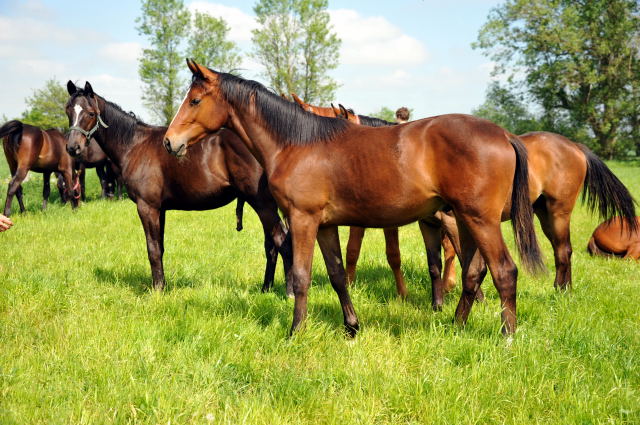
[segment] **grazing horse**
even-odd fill
[[[181,159],[167,155],[161,143],[167,128],[147,125],[119,107],[94,93],[88,81],[82,90],[69,80],[67,87],[70,97],[65,109],[70,121],[75,123],[68,137],[67,150],[74,156],[80,155],[86,147],[88,136],[92,135],[111,161],[119,168],[130,198],[135,202],[145,233],[154,289],[164,289],[165,281],[163,264],[165,215],[167,210],[207,210],[222,207],[237,198],[245,201],[253,207],[262,223],[265,237],[264,245],[267,262],[262,290],[267,292],[272,286],[278,251],[282,256],[286,272],[290,268],[292,255],[290,245],[278,213],[276,203],[269,191],[263,170],[238,137],[228,130],[206,138],[191,154]]]
[[[4,215],[9,216],[11,212],[11,206],[14,195],[17,197],[21,213],[25,211],[21,184],[30,170],[43,174],[44,185],[43,190],[43,200],[42,209],[46,209],[50,191],[50,179],[51,173],[60,173],[65,183],[65,193],[61,200],[70,199],[73,209],[79,204],[74,196],[71,183],[73,179],[73,160],[65,150],[66,141],[61,132],[55,129],[43,130],[37,127],[25,124],[17,120],[12,120],[0,127],[0,138],[3,138],[3,148],[10,170],[12,178],[9,184],[4,210]]]
[[[614,217],[600,224],[594,231],[588,243],[587,250],[591,255],[614,256],[639,260],[640,256],[640,217],[635,217],[635,228],[631,229],[627,220],[624,220],[619,217]]]
[[[519,136],[528,152],[530,200],[543,230],[553,247],[556,272],[554,287],[564,289],[571,286],[571,263],[570,218],[578,196],[583,191],[582,199],[592,211],[598,211],[601,217],[607,218],[613,215],[621,216],[635,227],[635,208],[633,199],[628,190],[598,157],[585,146],[574,142],[561,135],[547,132],[532,132]],[[442,239],[445,249],[444,281],[439,279],[441,264],[434,268],[432,278],[444,287],[441,292],[449,292],[455,284],[455,270],[454,266],[455,248],[458,244],[456,219],[449,214],[439,214],[447,237]],[[354,122],[361,122],[364,116],[357,116],[339,104],[339,116]],[[431,264],[440,262],[439,253],[428,252]],[[510,219],[508,204],[503,211],[503,220]],[[480,288],[477,294],[478,299],[484,298]],[[443,302],[434,298],[434,305]]]
[[[399,247],[399,236],[397,227],[383,229],[385,240],[387,261],[394,275],[398,294],[404,299],[407,295],[407,290],[401,268],[401,257]],[[356,269],[365,233],[365,228],[352,225],[349,229],[349,236],[346,251],[346,265],[347,283],[352,283],[355,279]],[[333,118],[339,117],[340,111],[332,105],[331,108],[317,106],[308,104],[299,98],[295,93],[291,93],[292,99],[304,110],[322,116]],[[389,122],[370,117],[366,117],[369,118],[364,125],[375,127],[395,124]],[[360,123],[359,118],[355,123]]]
[[[353,124],[347,121],[317,116],[308,112],[272,93],[259,83],[228,74],[215,72],[188,60],[193,79],[187,95],[166,133],[165,146],[171,154],[181,157],[207,134],[224,127],[234,129],[265,169],[271,191],[288,219],[293,242],[294,262],[292,270],[295,299],[292,332],[299,327],[307,313],[307,299],[315,239],[319,242],[331,283],[341,303],[346,332],[353,337],[359,328],[359,323],[346,286],[346,275],[343,267],[337,225],[387,228],[430,219],[441,209],[452,208],[460,224],[464,279],[465,285],[456,313],[457,322],[466,323],[476,292],[476,279],[468,275],[475,258],[485,257],[501,299],[503,332],[512,333],[516,328],[516,291],[517,269],[502,238],[500,223],[503,208],[511,195],[511,210],[518,249],[525,264],[532,270],[543,265],[533,226],[532,210],[528,201],[528,178],[526,149],[516,137],[493,123],[472,116],[459,114],[433,117],[401,125],[372,128]]]
[[[101,198],[113,198],[117,183],[117,178],[110,160],[104,152],[96,142],[89,142],[86,147],[75,160],[76,177],[77,179],[75,185],[79,184],[82,202],[86,200],[85,181],[86,169],[95,168],[97,174],[101,185]]]

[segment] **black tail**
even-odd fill
[[[245,202],[242,198],[237,198],[236,215],[236,230],[240,232],[243,228],[243,209]]]
[[[597,245],[593,236],[592,236],[589,241],[587,246],[587,250],[590,255],[593,256],[611,256],[611,254],[605,252],[600,249]]]
[[[527,150],[519,139],[514,136],[510,140],[516,155],[516,168],[513,182],[510,217],[515,237],[516,245],[522,262],[526,269],[534,274],[544,270],[544,265],[541,252],[539,247],[534,228],[533,219],[533,211],[529,197],[528,169]]]
[[[636,219],[635,202],[631,194],[621,181],[615,176],[602,160],[601,160],[588,148],[582,144],[576,143],[585,155],[587,163],[587,169],[582,196],[582,202],[585,203],[592,212],[597,211],[602,220],[608,220],[614,216],[618,216],[624,219],[627,223],[630,232],[638,231],[638,227]]]
[[[15,120],[11,120],[6,123],[0,127],[0,138],[8,137],[9,142],[13,145],[14,149],[18,147],[22,136],[23,126],[22,122]]]

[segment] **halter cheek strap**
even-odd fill
[[[98,130],[101,125],[105,130],[109,126],[101,119],[100,111],[97,105],[97,99],[96,101],[96,110],[98,111],[97,116],[96,124],[91,129],[87,131],[80,127],[76,126],[71,126],[68,130],[74,130],[79,132],[84,135],[87,139],[87,143],[90,143],[92,135]]]

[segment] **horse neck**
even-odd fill
[[[106,106],[103,110],[110,108],[108,113],[112,118],[119,115],[122,120],[112,119],[105,121],[107,128],[100,127],[96,132],[94,136],[99,145],[110,160],[115,163],[118,167],[122,167],[131,148],[137,144],[136,136],[141,125],[135,123],[135,129],[129,137],[123,137],[123,134],[127,134],[119,127],[127,125],[125,121],[131,118],[125,113],[117,110],[110,106]]]
[[[270,132],[260,121],[255,112],[249,111],[250,107],[246,108],[235,105],[230,105],[231,107],[229,122],[231,127],[234,131],[243,141],[253,155],[257,160],[269,176],[275,168],[278,153],[282,149]]]

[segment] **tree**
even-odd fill
[[[495,123],[515,134],[522,134],[529,131],[540,130],[541,124],[536,118],[533,113],[528,110],[519,96],[502,86],[498,82],[494,82],[489,85],[484,103],[472,111],[473,115],[486,119]]]
[[[239,67],[241,60],[236,43],[226,39],[230,28],[222,18],[216,18],[204,13],[196,12],[194,17],[188,48],[188,57],[193,58],[196,62],[217,70],[230,71]]]
[[[252,40],[255,46],[252,56],[265,67],[265,75],[269,80],[271,87],[278,93],[297,93],[308,103],[323,104],[333,101],[338,84],[327,74],[338,66],[340,40],[332,31],[327,10],[328,0],[259,0],[254,9],[260,28],[253,30]]]
[[[387,107],[383,106],[376,112],[371,113],[370,116],[377,118],[383,119],[383,120],[391,122],[395,122],[396,118],[395,115],[395,111],[394,111]]]
[[[59,82],[54,78],[47,80],[44,87],[34,91],[32,95],[24,100],[28,107],[23,113],[21,119],[24,123],[30,124],[45,129],[52,128],[56,128],[63,131],[69,128],[68,118],[65,112],[65,106],[69,97],[65,86]]]
[[[546,116],[562,113],[578,128],[587,125],[597,142],[603,155],[610,157],[614,154],[616,141],[629,127],[632,116],[637,113],[637,92],[640,88],[640,68],[637,41],[640,34],[640,6],[636,0],[507,0],[504,4],[493,9],[473,46],[487,51],[497,64],[495,74],[507,74],[512,82],[518,80],[518,75],[523,75],[522,86],[531,98],[541,106]]]
[[[182,0],[142,0],[142,16],[136,19],[137,29],[140,34],[148,37],[151,47],[143,49],[139,67],[139,74],[143,83],[143,100],[145,105],[149,110],[161,123],[168,125],[178,109],[184,84],[179,74],[183,67],[183,59],[179,52],[180,45],[189,30],[190,15]]]

